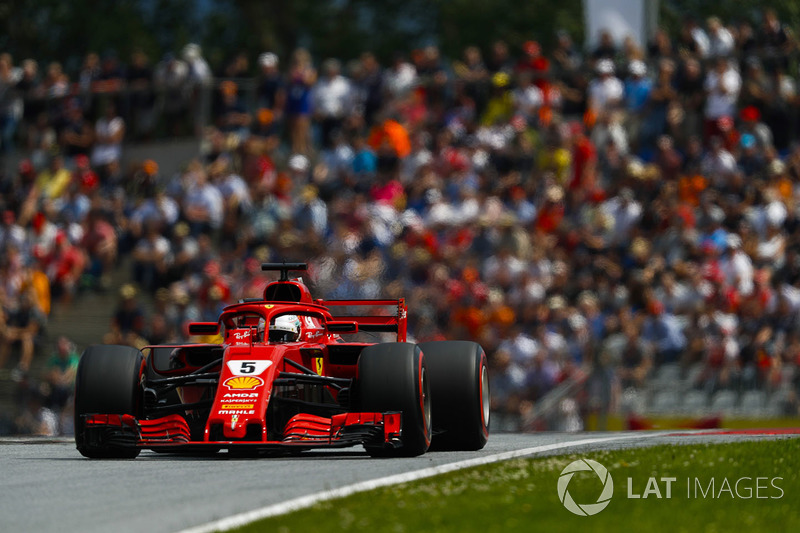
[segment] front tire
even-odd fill
[[[124,414],[137,416],[140,405],[140,381],[144,366],[144,360],[141,351],[128,346],[106,345],[94,345],[87,348],[81,357],[76,376],[75,406],[75,433],[76,447],[81,454],[89,458],[136,458],[140,452],[139,447],[121,447],[86,442],[83,414]]]
[[[424,355],[416,345],[409,343],[386,343],[366,347],[361,353],[358,363],[358,385],[359,405],[361,412],[377,412],[400,411],[402,415],[402,445],[398,448],[387,448],[383,446],[364,446],[371,456],[417,456],[427,452],[431,441],[431,399],[428,373]]]
[[[486,445],[489,435],[490,398],[487,359],[481,346],[477,343],[465,341],[436,341],[419,344],[427,362],[431,380],[431,391],[433,410],[432,415],[435,422],[432,448],[436,450],[480,450]]]

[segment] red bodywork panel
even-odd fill
[[[391,413],[345,413],[328,418],[305,414],[295,415],[286,426],[283,440],[277,441],[210,441],[194,442],[190,440],[189,427],[182,417],[175,415],[149,420],[138,420],[130,415],[90,415],[86,417],[86,428],[116,430],[127,433],[136,441],[136,445],[143,447],[164,447],[210,445],[264,445],[268,447],[280,447],[301,445],[305,447],[334,446],[340,443],[347,445],[358,444],[344,440],[348,429],[381,428],[383,443],[390,444],[401,437],[402,418],[400,413]]]

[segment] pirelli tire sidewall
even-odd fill
[[[490,424],[489,416],[490,398],[487,357],[479,344],[467,341],[435,341],[418,344],[425,357],[430,375],[432,414],[434,434],[432,445],[433,450],[478,450],[483,448],[488,441]]]
[[[372,456],[416,456],[425,453],[430,446],[432,432],[430,382],[425,358],[419,347],[412,343],[384,343],[366,347],[361,353],[358,361],[357,400],[358,410],[364,412],[377,412],[400,411],[402,415],[402,447],[394,449],[383,446],[364,446]]]
[[[139,455],[140,448],[124,448],[105,446],[95,446],[85,442],[82,416],[88,414],[124,414],[139,416],[141,407],[141,389],[140,382],[145,365],[142,353],[137,349],[129,346],[107,345],[92,345],[87,348],[81,356],[76,376],[74,408],[76,447],[82,455],[91,458],[133,458]]]

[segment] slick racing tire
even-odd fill
[[[431,382],[432,416],[434,420],[432,450],[480,450],[486,445],[489,435],[490,397],[487,358],[481,346],[477,343],[465,341],[437,341],[418,344],[427,362]]]
[[[84,424],[82,416],[88,414],[125,414],[137,416],[140,404],[140,381],[144,367],[144,360],[141,352],[133,347],[110,345],[93,345],[86,349],[80,359],[76,377],[75,402],[74,408],[76,445],[79,452],[87,458],[136,458],[140,452],[139,447],[124,447],[87,442]]]
[[[361,353],[358,363],[358,398],[359,409],[363,412],[379,412],[400,411],[402,415],[402,427],[401,446],[397,448],[387,447],[383,445],[365,445],[367,452],[373,456],[417,456],[427,452],[431,439],[431,402],[429,377],[424,356],[418,347],[411,343],[385,343],[366,347]]]

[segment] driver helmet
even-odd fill
[[[281,315],[275,319],[269,330],[269,342],[280,343],[296,342],[300,338],[301,328],[301,323],[299,319],[296,315]]]

